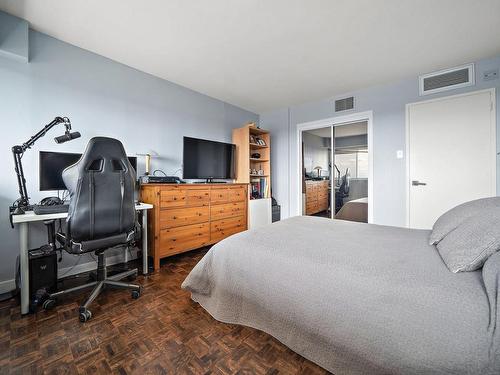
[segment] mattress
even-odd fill
[[[434,246],[428,245],[429,231],[399,228],[305,216],[292,218],[254,230],[245,231],[230,237],[213,246],[187,277],[181,287],[192,293],[192,299],[200,304],[217,320],[256,328],[270,334],[298,353],[337,375],[344,374],[500,374],[499,337],[496,333],[500,256],[486,268],[490,274],[484,275],[479,271],[454,274],[446,268]],[[490,281],[485,285],[484,276]]]
[[[361,198],[350,201],[346,202],[335,216],[336,219],[360,222],[364,223],[368,222],[368,198]]]

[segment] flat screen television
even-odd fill
[[[205,179],[209,180],[216,179],[235,179],[235,145],[233,144],[188,137],[184,137],[183,146],[183,179]]]
[[[39,151],[39,191],[62,190],[67,190],[62,178],[62,173],[65,168],[72,165],[78,161],[82,154],[78,153],[48,152],[46,151]],[[127,157],[135,171],[137,170],[137,157]]]

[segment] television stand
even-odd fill
[[[151,203],[154,207],[148,215],[148,223],[154,223],[148,227],[148,238],[151,244],[151,255],[154,259],[154,269],[159,271],[160,259],[166,257],[214,244],[231,235],[247,229],[248,198],[248,184],[228,183],[222,184],[207,184],[203,183],[183,184],[157,184],[151,183],[141,185],[141,201]]]

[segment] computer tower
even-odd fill
[[[280,211],[280,206],[278,205],[273,205],[272,208],[272,221],[273,223],[279,221],[280,221],[281,216]]]
[[[57,256],[55,251],[46,251],[43,249],[35,249],[29,251],[29,291],[31,299],[36,295],[37,291],[44,289],[47,292],[55,292],[57,288]]]

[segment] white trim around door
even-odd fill
[[[367,121],[368,155],[369,164],[368,183],[368,222],[373,223],[373,111],[366,111],[364,112],[354,113],[346,115],[332,117],[316,121],[308,122],[297,124],[297,142],[296,146],[297,152],[297,163],[298,169],[294,172],[290,172],[296,174],[297,184],[296,208],[296,212],[291,215],[293,216],[302,216],[302,156],[302,132],[306,130],[310,130],[328,127],[331,126],[340,126],[363,121]]]

